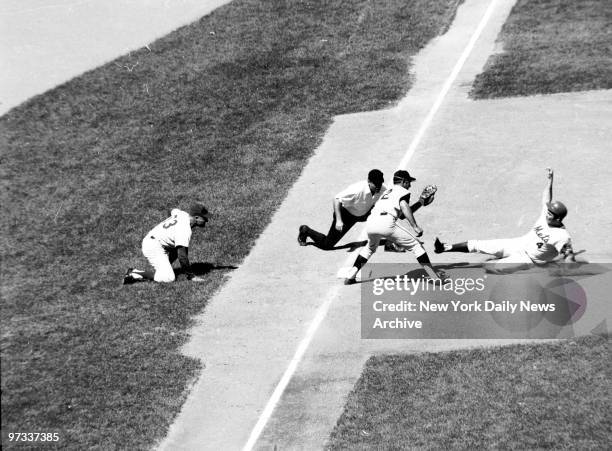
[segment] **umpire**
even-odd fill
[[[327,235],[312,229],[306,225],[301,225],[299,229],[298,242],[301,246],[307,245],[307,238],[312,239],[314,245],[324,250],[331,250],[350,229],[356,222],[365,222],[373,206],[385,190],[383,173],[377,169],[372,169],[368,174],[367,180],[362,181],[352,184],[336,195],[333,201],[333,220]]]

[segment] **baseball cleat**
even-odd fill
[[[306,246],[306,240],[307,236],[306,234],[307,230],[307,226],[302,224],[299,228],[299,232],[297,240],[300,246]]]
[[[432,278],[428,276],[426,276],[423,278],[426,283],[430,284],[434,284],[438,282],[444,284],[445,282],[448,278],[446,274],[443,270],[438,270],[440,271],[436,271],[437,279]]]
[[[132,275],[133,268],[128,268],[128,269],[125,274],[123,280],[123,285],[126,285],[131,284],[136,282],[136,278],[135,280]]]
[[[445,249],[444,244],[440,241],[438,237],[437,236],[434,242],[434,252],[437,253],[443,253]]]
[[[351,285],[356,283],[356,278],[357,274],[359,271],[357,267],[353,266],[347,272],[346,277],[344,281],[344,285]]]
[[[448,277],[445,271],[441,270],[437,271],[438,278],[444,283],[448,278]]]

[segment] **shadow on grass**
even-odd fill
[[[191,271],[197,276],[202,276],[207,274],[215,270],[233,270],[238,269],[238,266],[230,265],[216,265],[212,263],[208,262],[198,262],[191,264]],[[180,268],[175,270],[176,275],[183,274],[183,270]]]

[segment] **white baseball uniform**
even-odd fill
[[[175,279],[175,274],[170,259],[171,252],[179,246],[189,247],[192,231],[190,224],[190,217],[187,212],[174,208],[171,212],[171,216],[153,228],[145,237],[142,242],[142,251],[144,255],[148,260],[155,270],[154,280],[157,282],[173,282]]]
[[[471,240],[467,241],[469,251],[490,254],[498,257],[497,263],[509,263],[544,264],[554,260],[567,247],[571,246],[571,238],[565,227],[550,227],[546,221],[547,207],[545,203],[541,213],[531,230],[525,235],[521,237],[510,239],[486,240]]]
[[[404,199],[409,205],[410,195],[409,191],[400,185],[394,185],[383,193],[378,201],[374,206],[371,213],[366,222],[366,231],[368,235],[368,243],[359,254],[368,260],[374,252],[375,253],[379,245],[380,241],[384,238],[388,241],[395,243],[404,249],[412,251],[418,257],[426,253],[420,242],[414,237],[412,233],[396,222],[401,213],[400,203]]]
[[[352,184],[337,194],[335,198],[339,200],[344,208],[352,215],[356,217],[361,217],[368,213],[372,207],[378,200],[386,189],[383,183],[381,190],[373,194],[372,195],[368,181],[361,181]]]

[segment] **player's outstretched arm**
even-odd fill
[[[413,213],[420,209],[423,205],[422,201],[420,200],[418,200],[410,206],[410,209],[412,212]]]
[[[552,201],[554,171],[550,168],[546,168],[547,178],[548,180],[547,185],[543,193],[542,202],[544,205]]]
[[[413,213],[423,206],[426,206],[432,203],[435,195],[437,191],[437,185],[427,185],[423,190],[418,200],[413,205],[409,206]]]

